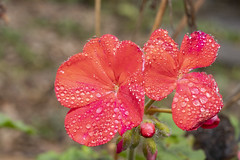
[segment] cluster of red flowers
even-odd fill
[[[82,52],[71,57],[58,68],[55,84],[56,96],[62,105],[71,109],[66,116],[65,123],[65,127],[70,137],[77,142],[89,146],[96,146],[106,143],[112,139],[117,132],[121,135],[129,130],[141,124],[144,112],[144,107],[145,93],[149,98],[159,101],[169,95],[175,88],[176,92],[172,104],[172,116],[174,121],[178,127],[184,130],[194,130],[201,126],[204,128],[212,128],[218,125],[219,121],[217,114],[221,109],[223,105],[222,98],[219,93],[217,85],[212,76],[202,72],[195,72],[187,73],[193,69],[208,66],[215,62],[219,45],[211,36],[199,31],[184,37],[180,50],[178,49],[178,45],[168,36],[168,32],[162,29],[158,29],[152,34],[149,40],[144,46],[143,50],[134,43],[130,41],[120,41],[113,35],[105,35],[99,38],[93,39],[86,43]]]

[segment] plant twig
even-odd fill
[[[101,33],[100,34],[101,19],[101,0],[95,0],[95,33],[97,37],[100,37]]]
[[[148,109],[147,114],[151,114],[149,115],[156,113],[172,113],[172,110],[171,109],[163,108],[149,108],[149,111]]]
[[[156,30],[161,24],[163,16],[164,15],[167,4],[167,1],[169,0],[162,0],[158,9],[157,16],[156,14],[155,20],[151,33],[155,31],[153,30]]]
[[[182,30],[183,30],[187,23],[187,17],[188,16],[184,15],[181,20],[177,27],[177,28],[174,33],[172,37],[173,37],[174,41],[175,40]],[[197,12],[203,4],[205,0],[198,0],[194,5],[195,13],[197,13]]]
[[[231,106],[235,103],[240,100],[240,86],[239,84],[228,99],[227,97],[227,101],[226,99],[224,105],[223,109],[229,108]]]
[[[195,11],[192,0],[184,0],[185,13],[187,17],[187,22],[190,29],[191,33],[197,30],[197,27],[195,21]]]
[[[130,147],[129,149],[128,160],[134,160],[134,149]]]
[[[156,100],[149,99],[149,100],[145,105],[144,109],[145,113],[149,111],[148,110],[155,101]]]
[[[6,7],[1,3],[1,2],[0,0],[0,19],[2,19],[7,25],[8,21],[8,17],[6,13],[7,11]]]
[[[135,41],[137,34],[141,24],[143,17],[143,13],[145,6],[145,5],[147,1],[148,0],[142,0],[141,6],[140,6],[138,19],[136,23],[136,27],[132,35],[132,41]]]

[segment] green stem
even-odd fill
[[[129,148],[128,160],[134,160],[134,148]]]
[[[163,108],[151,108],[145,113],[148,114],[161,113],[170,113],[171,115],[172,111],[171,109]]]
[[[145,105],[145,110],[144,108],[145,113],[149,111],[148,110],[155,101],[156,100],[149,99],[149,100]]]

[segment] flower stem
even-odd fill
[[[128,160],[134,160],[134,148],[129,148]]]
[[[149,114],[160,113],[170,113],[171,115],[172,111],[171,109],[163,108],[151,108],[145,113]]]
[[[145,105],[145,110],[144,108],[145,113],[149,111],[148,110],[155,101],[156,100],[149,99],[149,100]]]
[[[95,0],[95,33],[97,37],[100,37],[100,31],[101,17],[101,0]]]
[[[157,14],[155,18],[155,21],[153,26],[152,31],[151,33],[158,28],[161,24],[164,13],[166,8],[167,4],[168,1],[166,0],[162,0],[159,7]]]

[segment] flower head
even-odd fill
[[[155,125],[153,123],[149,122],[143,122],[140,126],[141,131],[140,129],[140,131],[142,136],[146,138],[150,138],[154,136],[153,135],[155,134]]]
[[[176,88],[176,92],[172,104],[172,115],[174,121],[178,127],[184,130],[192,130],[196,129],[213,117],[220,111],[223,105],[222,98],[220,94],[216,83],[212,76],[202,72],[195,72],[187,73],[193,69],[208,66],[215,61],[218,49],[220,46],[211,36],[203,32],[199,31],[193,33],[189,36],[185,35],[180,49],[179,51],[177,44],[168,36],[168,32],[162,29],[160,29],[153,32],[149,40],[144,47],[144,51],[146,52],[145,75],[145,87],[146,95],[152,99],[157,100],[162,100]]]
[[[71,109],[67,114],[65,120],[65,128],[70,137],[77,142],[89,146],[96,146],[106,143],[112,139],[117,131],[122,135],[125,131],[137,126],[141,123],[143,115],[144,101],[143,74],[143,53],[137,45],[130,41],[124,41],[120,42],[116,37],[108,34],[101,37],[93,39],[86,43],[83,49],[83,52],[72,56],[60,66],[57,72],[55,83],[55,90],[58,100],[62,105]]]

